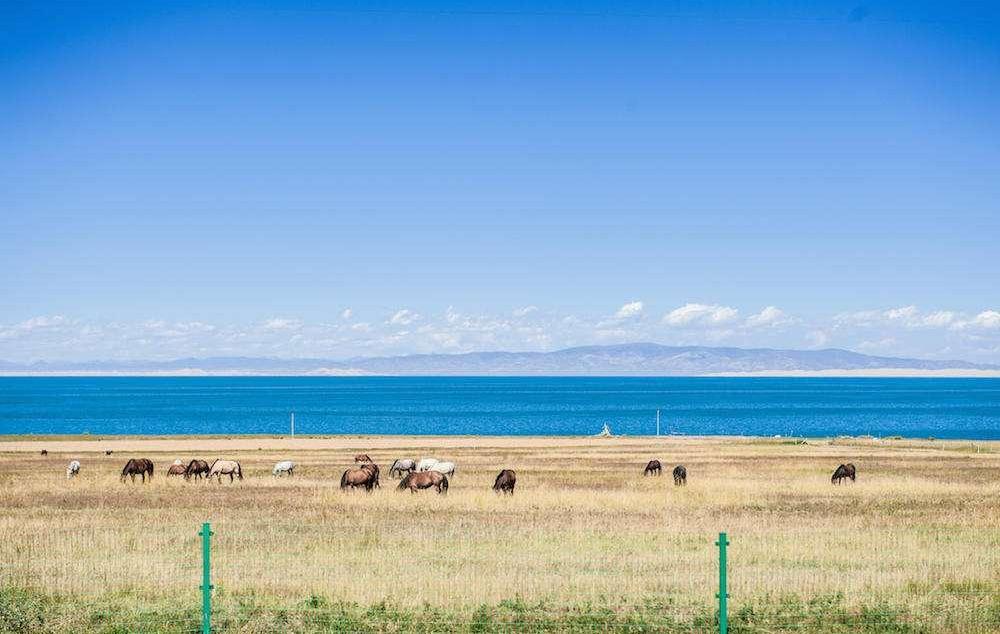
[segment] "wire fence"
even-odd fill
[[[325,533],[290,522],[262,528],[225,523],[179,533],[154,530],[126,517],[120,530],[84,526],[58,527],[2,544],[7,556],[0,574],[0,632],[526,632],[1000,632],[1000,533],[984,531],[977,549],[955,548],[951,528],[901,540],[886,532],[880,553],[851,551],[847,535],[843,546],[820,551],[807,539],[781,541],[758,534],[673,536],[660,551],[575,529],[543,546],[551,556],[521,553],[519,545],[531,535],[508,535],[507,541],[490,534],[399,532],[362,528],[350,533]]]

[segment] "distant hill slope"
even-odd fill
[[[828,371],[891,371],[936,372],[948,370],[973,371],[1000,371],[1000,365],[979,364],[962,361],[938,361],[872,356],[840,349],[811,350],[752,349],[697,346],[666,346],[650,343],[576,347],[550,352],[479,352],[460,354],[430,354],[384,357],[357,358],[339,361],[322,359],[287,359],[244,357],[187,358],[168,361],[100,361],[73,363],[41,362],[26,364],[0,362],[0,374],[87,374],[300,375],[552,375],[600,376],[604,375],[667,376],[756,373],[812,373]]]

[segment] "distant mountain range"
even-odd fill
[[[576,347],[552,352],[479,352],[460,354],[433,354],[356,358],[345,360],[236,357],[187,358],[168,361],[118,361],[13,363],[0,361],[0,374],[11,375],[394,375],[623,376],[688,376],[748,374],[754,375],[867,374],[877,375],[1000,374],[1000,365],[980,364],[962,361],[939,361],[872,356],[840,349],[809,350],[754,349],[696,346],[665,346],[649,342],[617,345]]]

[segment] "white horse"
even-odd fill
[[[66,475],[67,479],[73,478],[79,473],[81,466],[80,462],[77,460],[72,460],[68,465],[66,469]]]
[[[410,459],[396,459],[392,465],[389,471],[390,478],[394,474],[398,474],[401,478],[404,472],[410,473],[416,469],[416,464],[414,460]]]
[[[293,471],[296,465],[293,461],[285,460],[275,464],[272,471],[272,475],[275,476],[286,474],[290,476],[294,475]]]
[[[423,458],[417,463],[416,468],[416,472],[421,472],[430,470],[433,466],[439,462],[437,459],[431,458]]]
[[[429,471],[433,471],[447,475],[454,476],[456,466],[454,462],[441,461],[430,467]]]
[[[222,475],[229,475],[231,483],[235,476],[242,481],[243,476],[240,464],[237,461],[216,459],[213,463],[208,474],[207,479],[216,476],[221,484]]]

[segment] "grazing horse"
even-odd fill
[[[241,466],[238,461],[228,460],[216,459],[212,464],[206,477],[209,479],[214,476],[218,479],[218,483],[221,483],[221,479],[223,475],[229,475],[231,483],[234,479],[234,476],[240,480],[243,480],[243,476]]]
[[[375,488],[379,487],[379,467],[371,462],[363,464],[360,468],[351,468],[344,471],[340,483],[340,488],[343,490],[349,488],[355,489],[360,487],[365,489],[365,491],[370,493]]]
[[[453,462],[442,461],[435,464],[429,470],[454,477],[456,466]]]
[[[659,460],[654,460],[649,461],[646,466],[643,474],[644,476],[653,475],[660,476],[662,473],[662,466]]]
[[[354,456],[354,463],[373,463],[373,461],[368,454],[358,454]]]
[[[852,482],[856,482],[856,468],[851,462],[846,464],[841,464],[835,471],[831,479],[832,484],[841,484],[843,480],[849,478]]]
[[[106,456],[111,456],[113,452],[112,450],[108,449],[104,451]]]
[[[206,477],[210,470],[209,464],[205,460],[192,459],[184,470],[184,477],[186,481],[193,476],[200,480],[204,474]]]
[[[410,473],[416,469],[416,463],[411,459],[396,459],[393,463],[389,471],[389,475],[391,478],[394,474],[402,478],[404,473]]]
[[[500,493],[513,495],[516,483],[516,475],[514,471],[509,469],[502,469],[498,475],[492,488],[496,493],[500,494]]]
[[[421,489],[435,488],[439,494],[446,494],[449,486],[448,479],[444,474],[437,471],[412,472],[403,478],[397,487],[398,491],[410,490],[412,494]]]
[[[275,464],[272,471],[272,476],[278,476],[282,474],[286,474],[290,476],[294,476],[295,463],[289,460],[285,460]]]
[[[66,475],[67,479],[73,478],[79,473],[81,465],[78,460],[72,460],[68,465],[66,469]]]
[[[126,476],[130,476],[133,483],[136,475],[140,475],[144,484],[146,481],[146,474],[148,473],[150,481],[153,478],[154,466],[151,460],[144,458],[137,459],[133,458],[128,461],[122,471],[120,478],[124,484]]]
[[[186,473],[186,469],[184,465],[175,463],[170,466],[167,473],[167,477],[174,476],[184,476]]]
[[[418,472],[423,472],[428,471],[432,467],[439,462],[437,459],[431,458],[423,458],[417,463],[416,470]]]
[[[685,466],[679,465],[674,468],[673,473],[673,477],[675,486],[681,486],[686,485],[687,476],[687,472]]]
[[[42,449],[40,453],[41,456],[46,456],[48,455],[48,451],[46,449]]]

